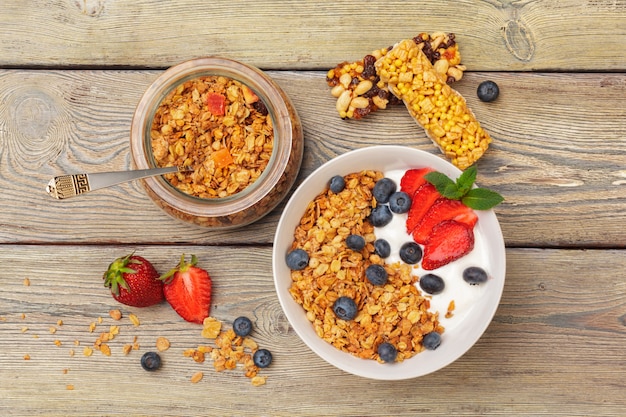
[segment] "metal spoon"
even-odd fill
[[[58,176],[51,179],[46,187],[46,192],[52,197],[59,200],[68,198],[91,191],[138,179],[171,173],[180,172],[189,172],[193,171],[193,167],[171,167],[111,172],[96,173],[86,174],[88,173],[66,175]]]

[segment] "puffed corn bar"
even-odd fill
[[[331,89],[331,94],[337,99],[336,104],[337,111],[342,118],[359,119],[379,109],[384,109],[391,104],[399,104],[400,100],[390,94],[385,83],[381,82],[374,65],[375,61],[386,55],[391,47],[376,50],[362,59],[351,63],[345,61],[327,72],[327,83]],[[416,44],[420,46],[433,65],[436,71],[445,75],[448,83],[461,80],[465,68],[461,63],[461,56],[453,33],[436,32],[432,34],[421,33],[411,40]]]
[[[482,128],[463,97],[448,85],[446,77],[439,72],[424,53],[421,47],[409,38],[398,43],[386,54],[376,61],[375,66],[381,82],[386,83],[391,93],[403,101],[411,115],[425,130],[428,136],[454,165],[463,170],[470,166],[480,158],[487,149],[491,141],[489,134]]]

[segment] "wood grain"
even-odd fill
[[[64,201],[51,200],[43,190],[49,179],[65,173],[98,172],[133,168],[129,153],[128,134],[134,109],[143,92],[161,71],[42,71],[0,70],[0,96],[5,105],[0,107],[0,186],[3,190],[0,243],[95,243],[193,243],[197,244],[248,243],[271,243],[282,205],[250,228],[229,232],[204,230],[182,224],[168,217],[149,200],[138,182],[125,184]],[[626,247],[626,229],[620,226],[626,221],[626,143],[622,135],[626,128],[626,74],[470,73],[454,86],[465,96],[481,122],[495,140],[488,153],[479,163],[479,184],[500,192],[507,200],[496,209],[508,246],[591,247]],[[298,183],[324,162],[349,150],[383,143],[405,145],[439,154],[402,106],[377,112],[360,121],[339,120],[322,72],[271,71],[271,75],[291,97],[302,120],[305,136],[305,155]],[[475,92],[478,82],[488,78],[497,81],[503,91],[498,101],[488,104],[478,101]]]
[[[300,0],[259,2],[249,0],[233,2],[228,0],[206,1],[139,0],[130,2],[107,0],[50,0],[43,2],[27,2],[11,0],[4,2],[0,13],[3,41],[0,45],[0,67],[166,67],[190,58],[206,55],[221,55],[245,61],[265,69],[326,69],[345,60],[355,60],[372,51],[424,32],[443,31],[456,33],[468,68],[473,71],[584,70],[618,71],[626,69],[625,17],[626,5],[622,0],[595,0],[535,1],[485,0],[468,2],[448,1],[404,1],[368,2],[345,0],[322,3]]]
[[[459,360],[440,371],[418,379],[392,382],[376,381],[351,376],[326,363],[307,348],[290,327],[281,311],[273,286],[269,248],[154,246],[147,247],[2,245],[0,249],[0,362],[0,411],[5,415],[56,415],[73,416],[96,415],[262,415],[285,416],[290,415],[429,416],[452,415],[621,416],[626,406],[624,397],[626,360],[623,348],[626,337],[626,285],[618,271],[626,270],[624,251],[507,249],[507,277],[501,304],[489,328],[476,345]],[[126,317],[115,323],[108,315],[109,309],[121,307],[102,288],[101,274],[111,258],[135,249],[155,262],[157,269],[167,268],[181,252],[196,253],[212,273],[215,289],[212,314],[229,325],[238,315],[247,315],[255,322],[254,340],[274,353],[275,362],[260,374],[267,376],[267,386],[254,388],[240,371],[216,373],[209,362],[200,365],[183,356],[184,350],[206,343],[196,325],[185,323],[165,304],[146,309],[122,308]],[[140,355],[154,348],[156,337],[165,335],[173,346],[163,354],[163,370],[153,374],[144,372],[139,365]],[[101,331],[108,331],[110,324],[120,324],[120,333],[110,344],[113,353],[109,358],[96,351],[90,358],[82,355],[83,346],[91,346]],[[136,336],[141,348],[124,357],[120,349]],[[142,321],[139,327],[132,326],[126,316],[133,311]],[[204,379],[194,386],[189,379],[196,371],[204,371]],[[104,319],[93,334],[89,332],[89,323]],[[585,269],[572,273],[570,265],[585,265]],[[21,281],[28,276],[32,285],[25,287]],[[81,262],[68,261],[70,255]]]

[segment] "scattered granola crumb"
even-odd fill
[[[58,347],[62,346],[62,342],[60,340],[56,339],[55,341],[54,339],[54,344]]]
[[[100,345],[100,349],[101,353],[102,353],[106,356],[110,356],[111,355],[111,351],[109,346],[106,344],[104,343]]]
[[[103,318],[102,317],[98,317],[97,322],[99,324],[101,324],[103,322]]]
[[[25,277],[27,278],[24,278],[23,283],[24,286],[30,286],[31,283],[29,278]]]
[[[89,332],[92,333],[95,331],[96,326],[97,326],[95,322],[91,322],[89,326]]]
[[[168,339],[164,337],[158,337],[156,341],[156,347],[159,352],[167,351],[170,347],[170,343]]]
[[[137,327],[140,325],[140,322],[138,318],[135,314],[131,313],[130,312],[129,317],[128,315],[129,319],[134,326]]]
[[[49,329],[49,332],[52,334],[56,333],[57,329],[53,326],[52,325]]]
[[[222,323],[216,319],[212,317],[208,317],[204,319],[203,324],[202,337],[210,339],[215,339],[219,334],[221,330]]]
[[[21,315],[21,319],[25,319],[26,317],[25,313],[22,313]]]
[[[60,318],[57,322],[58,327],[59,326],[63,326],[64,323],[63,322]]]
[[[25,354],[23,358],[25,360],[30,360],[31,358],[29,354]]]
[[[63,374],[67,374],[69,370],[68,368],[64,368],[62,371]]]
[[[265,376],[256,376],[251,379],[252,386],[258,386],[265,385],[267,377]]]
[[[197,372],[190,378],[191,382],[195,384],[196,383],[200,382],[203,378],[204,375],[203,372]]]
[[[122,349],[124,355],[127,355],[132,351],[133,347],[131,344],[125,344]]]
[[[28,331],[29,329],[29,328],[25,326],[21,328],[21,333],[24,333]]]
[[[112,319],[117,321],[121,319],[122,318],[122,314],[120,310],[119,309],[109,310],[109,315],[110,315]]]
[[[69,352],[69,356],[72,357],[75,355],[75,351],[74,349],[70,349]]]
[[[72,384],[67,384],[66,387],[67,390],[74,390],[74,385]]]
[[[83,355],[87,357],[88,357],[92,356],[93,352],[93,349],[91,348],[86,346],[83,350]]]

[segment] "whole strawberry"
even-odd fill
[[[211,303],[212,281],[207,271],[196,266],[197,262],[197,257],[193,254],[189,263],[185,262],[185,255],[183,254],[177,267],[173,269],[160,278],[165,282],[164,290],[165,298],[176,312],[186,321],[201,324],[205,318],[209,316]]]
[[[164,300],[163,283],[159,278],[159,274],[150,262],[142,257],[131,254],[124,257],[119,258],[112,262],[109,266],[103,277],[105,287],[110,288],[113,298],[119,302],[130,306],[139,307],[145,307],[157,304]]]

